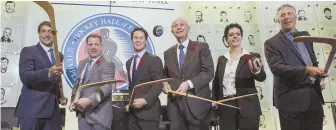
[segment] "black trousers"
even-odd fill
[[[219,122],[220,126],[220,130],[259,130],[259,126],[260,116],[252,117],[243,117],[238,110],[234,108],[230,108],[225,106],[219,106],[218,110],[219,112],[220,121]],[[234,106],[238,106],[237,100],[233,100],[225,103],[226,104]]]
[[[279,111],[279,115],[280,119],[281,130],[322,130],[323,126],[323,115],[324,117],[323,111],[322,104],[320,108],[321,109],[313,110],[308,110],[303,112],[297,111]]]

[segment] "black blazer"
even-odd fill
[[[314,84],[310,83],[309,76],[305,71],[306,64],[299,53],[289,39],[280,31],[279,33],[267,40],[264,45],[266,59],[274,77],[273,100],[274,106],[280,110],[293,111],[306,111],[311,105],[311,109],[319,109],[320,105],[317,104],[323,103],[323,99],[320,86],[320,79],[316,79]],[[304,43],[310,55],[313,66],[318,67],[318,63],[315,54],[312,43]]]
[[[133,90],[136,85],[146,82],[162,79],[163,77],[163,65],[161,59],[157,56],[151,55],[150,53],[146,52],[145,53],[139,63],[133,81],[130,75],[130,71],[132,71],[130,66],[133,59],[133,57],[132,57],[126,62],[127,72],[128,70],[129,90],[129,94],[131,95]],[[144,120],[155,120],[159,121],[160,113],[160,105],[161,107],[160,101],[158,97],[162,91],[163,85],[162,83],[157,83],[159,84],[154,84],[150,86],[147,86],[136,88],[134,92],[133,98],[131,102],[138,98],[144,98],[148,104],[143,107],[144,108],[136,109],[132,109],[132,113],[134,113],[137,117],[138,118]]]
[[[236,92],[236,96],[239,96],[253,93],[257,93],[257,91],[255,87],[255,80],[262,82],[266,79],[266,75],[264,69],[264,67],[261,68],[260,73],[256,74],[253,74],[250,70],[248,64],[248,59],[251,59],[251,58],[256,57],[260,58],[260,55],[256,53],[251,53],[251,54],[247,60],[242,57],[240,58],[236,71],[235,82]],[[215,76],[213,81],[212,90],[212,94],[213,100],[217,101],[223,99],[223,78],[227,61],[227,60],[228,59],[223,56],[219,56]],[[258,97],[257,95],[253,95],[255,96],[251,96],[243,98],[237,99],[238,103],[238,107],[242,108],[241,109],[240,112],[243,117],[247,117],[260,116],[261,114],[261,109]],[[225,112],[225,110],[221,110],[218,112]],[[229,108],[227,109],[231,109],[233,108]]]

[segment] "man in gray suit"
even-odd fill
[[[274,105],[279,110],[279,114],[281,129],[286,130],[322,130],[323,114],[323,110],[322,106],[323,102],[323,97],[321,91],[321,77],[326,76],[321,68],[318,68],[318,62],[314,52],[313,44],[308,42],[300,43],[293,42],[293,38],[299,35],[309,35],[306,31],[306,34],[297,31],[296,26],[297,15],[294,6],[287,4],[282,4],[277,10],[277,16],[281,29],[279,33],[265,41],[265,54],[269,67],[274,75]]]
[[[82,85],[91,83],[114,79],[115,67],[113,62],[108,62],[102,54],[102,40],[100,36],[95,34],[90,34],[86,39],[86,46],[89,57],[79,62],[79,64],[73,91],[72,92],[72,101],[71,107],[77,111],[78,121],[78,130],[110,130],[112,121],[112,104],[111,100],[112,84],[106,84],[101,86],[100,88],[103,94],[99,103],[95,95],[96,88],[89,88],[82,91],[80,99],[76,102],[73,103],[73,99],[75,94],[78,87]]]
[[[165,63],[164,68],[164,73],[165,77],[170,78],[174,78],[175,80],[169,83],[164,83],[164,88],[165,92],[172,90],[180,92],[192,94],[203,98],[210,99],[211,93],[209,86],[209,82],[213,79],[214,75],[214,68],[213,61],[209,47],[207,43],[192,41],[188,38],[188,35],[190,28],[187,22],[183,18],[179,18],[174,20],[171,27],[171,31],[176,38],[178,43],[174,45],[164,52],[164,59]],[[207,102],[197,99],[188,98],[181,96],[168,94],[168,102],[167,104],[168,114],[170,121],[170,130],[205,130],[209,129],[209,121],[206,120],[211,108],[211,103]]]

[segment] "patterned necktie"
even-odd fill
[[[133,62],[132,75],[132,81],[134,76],[135,76],[136,70],[137,61],[138,55],[135,55],[133,59],[134,61]]]
[[[87,66],[86,66],[84,74],[83,79],[82,81],[85,81],[89,72],[91,68],[91,62],[94,60],[90,59],[89,59],[87,63]],[[83,83],[84,82],[82,82],[82,83]]]
[[[295,48],[299,53],[301,56],[300,50],[297,44],[298,43],[293,41],[294,37],[294,35],[293,37],[294,33],[290,33],[290,35],[288,36],[290,40],[294,46]]]
[[[48,51],[50,54],[51,62],[54,66],[55,62],[55,58],[54,53],[52,48],[51,47]]]
[[[179,45],[180,52],[179,55],[179,61],[180,69],[182,69],[184,63],[184,59],[185,55],[183,50],[184,48],[184,46],[183,45]]]

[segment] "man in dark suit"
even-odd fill
[[[227,25],[224,31],[224,36],[228,44],[229,42],[230,50],[227,52],[223,54],[225,55],[219,57],[218,60],[215,76],[213,81],[212,90],[212,96],[215,101],[217,101],[234,97],[248,94],[257,93],[255,85],[255,80],[261,82],[266,79],[266,75],[261,63],[259,59],[260,55],[257,53],[248,52],[247,50],[243,48],[242,40],[243,38],[243,28],[238,24],[235,23]],[[217,110],[220,118],[220,130],[258,130],[261,111],[259,100],[257,95],[251,96],[226,102],[226,104],[232,105],[241,108],[241,110],[236,109],[223,106],[219,106]]]
[[[56,66],[53,48],[53,40],[51,27],[51,23],[49,21],[45,21],[39,24],[38,29],[39,38],[40,42],[36,45],[25,47],[21,50],[19,65],[19,70],[20,78],[23,84],[20,97],[16,107],[15,113],[14,115],[19,118],[19,124],[21,130],[61,130],[61,117],[59,109],[59,89],[58,78],[56,78],[62,74],[62,66]]]
[[[86,39],[86,46],[89,57],[79,62],[78,71],[76,75],[76,79],[74,84],[74,88],[72,92],[72,96],[71,101],[70,110],[76,110],[78,115],[78,130],[110,130],[112,121],[113,113],[111,97],[112,87],[115,87],[111,84],[105,84],[99,87],[99,88],[103,94],[100,100],[98,100],[95,94],[96,88],[94,87],[83,90],[80,98],[77,102],[73,102],[74,97],[79,86],[87,84],[109,80],[114,79],[115,70],[115,66],[113,62],[107,60],[102,54],[102,50],[103,46],[102,43],[102,39],[99,35],[95,34],[90,34]]]
[[[167,78],[174,78],[175,80],[169,83],[164,83],[164,88],[165,92],[172,90],[180,92],[192,94],[203,98],[210,99],[211,93],[209,86],[209,82],[213,79],[214,73],[214,68],[213,61],[209,47],[207,43],[192,41],[188,38],[188,33],[190,28],[187,22],[183,18],[179,18],[174,20],[171,26],[172,30],[171,31],[176,38],[178,43],[174,45],[164,52],[164,58],[165,62],[164,69],[164,73]],[[207,119],[207,115],[210,113],[211,103],[207,102],[197,99],[189,98],[181,96],[168,94],[168,101],[167,105],[169,120],[170,118],[170,130],[205,130],[209,129],[209,122]]]
[[[323,71],[323,69],[318,68],[318,63],[314,51],[312,43],[299,43],[293,42],[293,33],[297,33],[296,27],[296,22],[297,18],[295,9],[292,5],[284,4],[277,9],[277,17],[281,27],[279,33],[267,40],[264,45],[265,47],[265,53],[268,64],[274,76],[274,105],[279,111],[281,129],[286,130],[322,130],[323,112],[322,103],[323,105],[323,99],[321,91],[320,78],[326,76]]]
[[[146,82],[162,79],[163,77],[163,65],[161,59],[157,56],[151,54],[146,51],[146,45],[148,37],[148,34],[146,30],[142,28],[135,28],[131,34],[131,38],[134,49],[135,54],[126,63],[128,74],[130,96],[134,90],[132,98],[130,101],[131,106],[126,106],[129,108],[125,108],[130,112],[130,120],[129,130],[159,130],[160,112],[160,101],[158,97],[162,90],[163,84],[154,84],[150,86],[145,86],[137,88],[133,87],[137,85]]]

